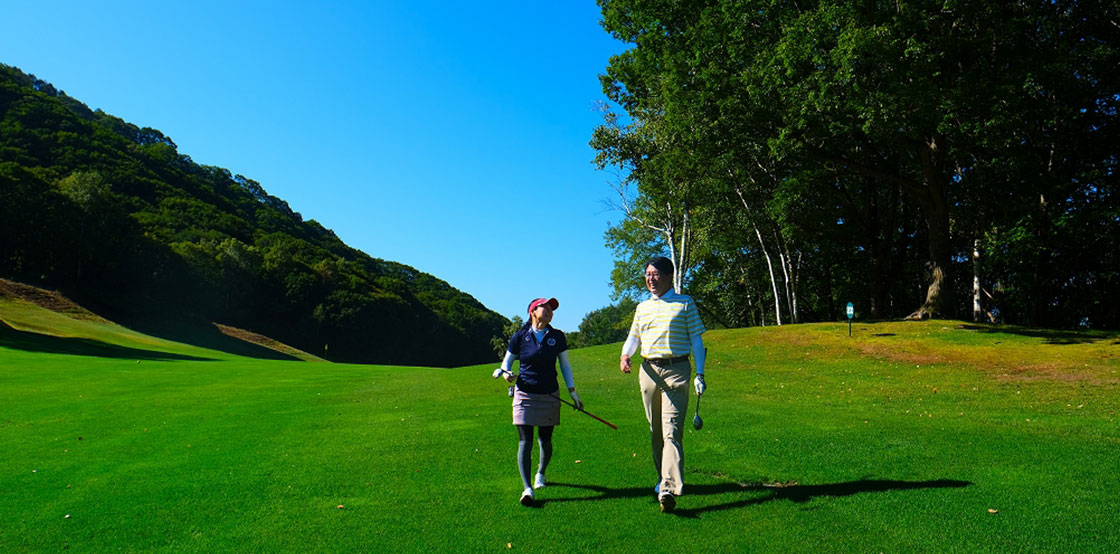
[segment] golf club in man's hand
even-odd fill
[[[696,392],[698,397],[704,393],[706,389],[706,385],[704,375],[703,373],[695,375],[694,384]]]
[[[693,425],[694,429],[699,430],[703,427],[703,421],[699,415],[700,400],[706,389],[706,385],[703,373],[697,373],[694,381],[695,389],[697,394],[696,411],[693,421]],[[707,359],[707,348],[704,348],[704,358]]]
[[[706,389],[705,379],[703,374],[697,374],[694,381],[695,389],[697,394],[696,407],[696,413],[693,420],[693,425],[694,429],[699,430],[703,427],[703,422],[699,414],[700,400]]]
[[[697,396],[696,411],[693,421],[693,426],[695,430],[700,430],[703,426],[703,421],[701,418],[699,413],[700,401],[701,396]]]

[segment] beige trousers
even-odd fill
[[[682,494],[683,484],[683,436],[689,398],[689,380],[691,373],[691,366],[687,358],[674,364],[660,364],[655,360],[644,360],[639,378],[641,392],[646,416],[650,426],[652,457],[659,476],[661,493],[670,492],[678,496]]]

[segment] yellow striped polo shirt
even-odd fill
[[[638,304],[629,334],[637,336],[640,340],[642,357],[646,359],[653,358],[670,358],[691,354],[691,337],[704,333],[706,330],[696,308],[695,302],[690,296],[678,294],[671,289],[660,297],[654,296]]]

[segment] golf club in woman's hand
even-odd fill
[[[574,402],[569,402],[561,398],[557,397],[562,402],[571,406],[577,410],[617,430],[616,426],[583,409],[583,405],[582,401],[577,393],[571,392]],[[507,381],[511,382],[515,380],[515,376],[510,372],[506,371],[499,367],[492,374],[492,378],[497,378],[501,376],[505,377]]]

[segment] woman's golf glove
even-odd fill
[[[695,389],[697,394],[697,396],[701,396],[706,390],[706,386],[703,374],[697,374],[694,380]]]
[[[574,405],[577,410],[583,410],[584,405],[580,397],[576,391],[570,391],[570,395]]]

